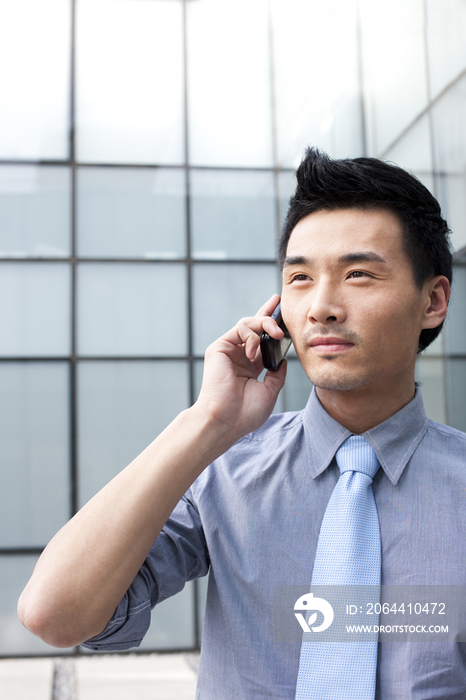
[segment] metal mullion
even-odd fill
[[[272,264],[277,261],[273,258],[259,258],[255,259],[251,258],[212,258],[192,257],[190,251],[187,257],[174,259],[130,258],[89,258],[83,257],[78,259],[73,257],[55,258],[23,257],[19,258],[11,257],[0,257],[0,263],[49,263],[58,264],[69,263],[75,266],[79,263],[94,264],[130,264],[143,265],[147,264],[162,265],[191,265],[195,263],[225,265],[237,264],[256,265],[263,265]]]
[[[184,139],[185,181],[186,251],[186,258],[185,262],[187,278],[187,325],[189,380],[189,401],[191,406],[195,401],[195,383],[194,378],[195,364],[193,354],[193,308],[192,304],[193,284],[193,265],[191,239],[191,200],[189,154],[189,129],[187,72],[188,68],[187,43],[187,15],[186,0],[182,0],[182,27],[183,49],[183,77],[184,83],[183,87],[184,101]],[[200,648],[199,612],[198,597],[198,583],[195,579],[192,586],[193,594],[193,610],[194,648]]]
[[[76,0],[71,0],[71,63],[70,90],[70,150],[71,172],[71,257],[70,261],[71,267],[71,348],[69,384],[70,388],[70,512],[72,517],[78,510],[77,437],[77,369],[76,338],[76,287],[77,269],[76,246],[76,183],[77,178],[76,161],[76,112],[75,108],[76,90]]]
[[[164,355],[128,356],[124,356],[120,355],[116,356],[111,356],[107,355],[103,356],[80,355],[78,358],[80,362],[104,362],[108,361],[117,362],[126,362],[124,361],[133,362],[155,362],[153,361],[161,362],[168,361],[181,362],[185,362],[189,361],[189,355],[175,356]]]
[[[191,166],[184,164],[172,164],[154,163],[146,164],[142,163],[90,162],[79,161],[79,168],[114,169],[129,169],[156,170],[160,169],[181,170],[201,170],[249,172],[270,172],[272,168],[265,166],[256,166],[252,167],[244,166],[228,166],[214,165],[202,166],[204,165]],[[25,165],[63,167],[70,167],[72,163],[71,159],[61,160],[38,160],[0,159],[0,165]],[[281,167],[280,170],[286,172],[294,173],[296,169],[289,167]]]
[[[67,356],[5,356],[4,357],[0,356],[0,362],[8,362],[29,363],[33,362],[58,363],[60,362],[65,363],[69,362],[69,357]]]
[[[359,98],[361,114],[362,156],[368,156],[367,141],[368,138],[367,129],[365,96],[364,83],[364,65],[362,39],[362,26],[361,15],[360,0],[356,0],[357,47],[358,69],[359,91]]]
[[[27,556],[31,555],[38,556],[42,553],[46,545],[34,547],[24,547],[20,546],[16,547],[0,547],[0,556]]]
[[[4,159],[0,158],[0,165],[10,165],[19,166],[23,165],[44,166],[61,166],[65,167],[70,165],[70,159],[62,160],[45,160],[23,159]]]

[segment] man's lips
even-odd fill
[[[325,353],[343,351],[347,350],[354,346],[354,343],[339,337],[330,337],[327,336],[323,337],[316,337],[311,340],[310,345],[315,351]]]

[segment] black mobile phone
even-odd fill
[[[281,305],[279,303],[271,315],[285,334],[283,338],[279,339],[272,338],[268,333],[264,332],[261,334],[260,343],[263,365],[268,370],[277,371],[281,363],[285,357],[292,343],[292,341],[281,315]]]

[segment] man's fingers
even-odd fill
[[[258,311],[255,316],[270,316],[273,312],[280,301],[280,297],[278,294],[274,294]]]
[[[235,326],[221,338],[235,345],[244,345],[246,354],[249,359],[254,359],[260,342],[260,337],[263,331],[275,338],[280,339],[283,335],[283,331],[279,328],[274,319],[269,316],[256,316],[242,319]]]

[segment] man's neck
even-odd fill
[[[398,387],[391,387],[391,391],[386,391],[382,387],[369,389],[365,387],[352,390],[342,391],[328,390],[316,387],[317,395],[323,407],[332,418],[355,434],[361,434],[385,421],[400,410],[414,398],[415,392],[414,378],[413,381]]]

